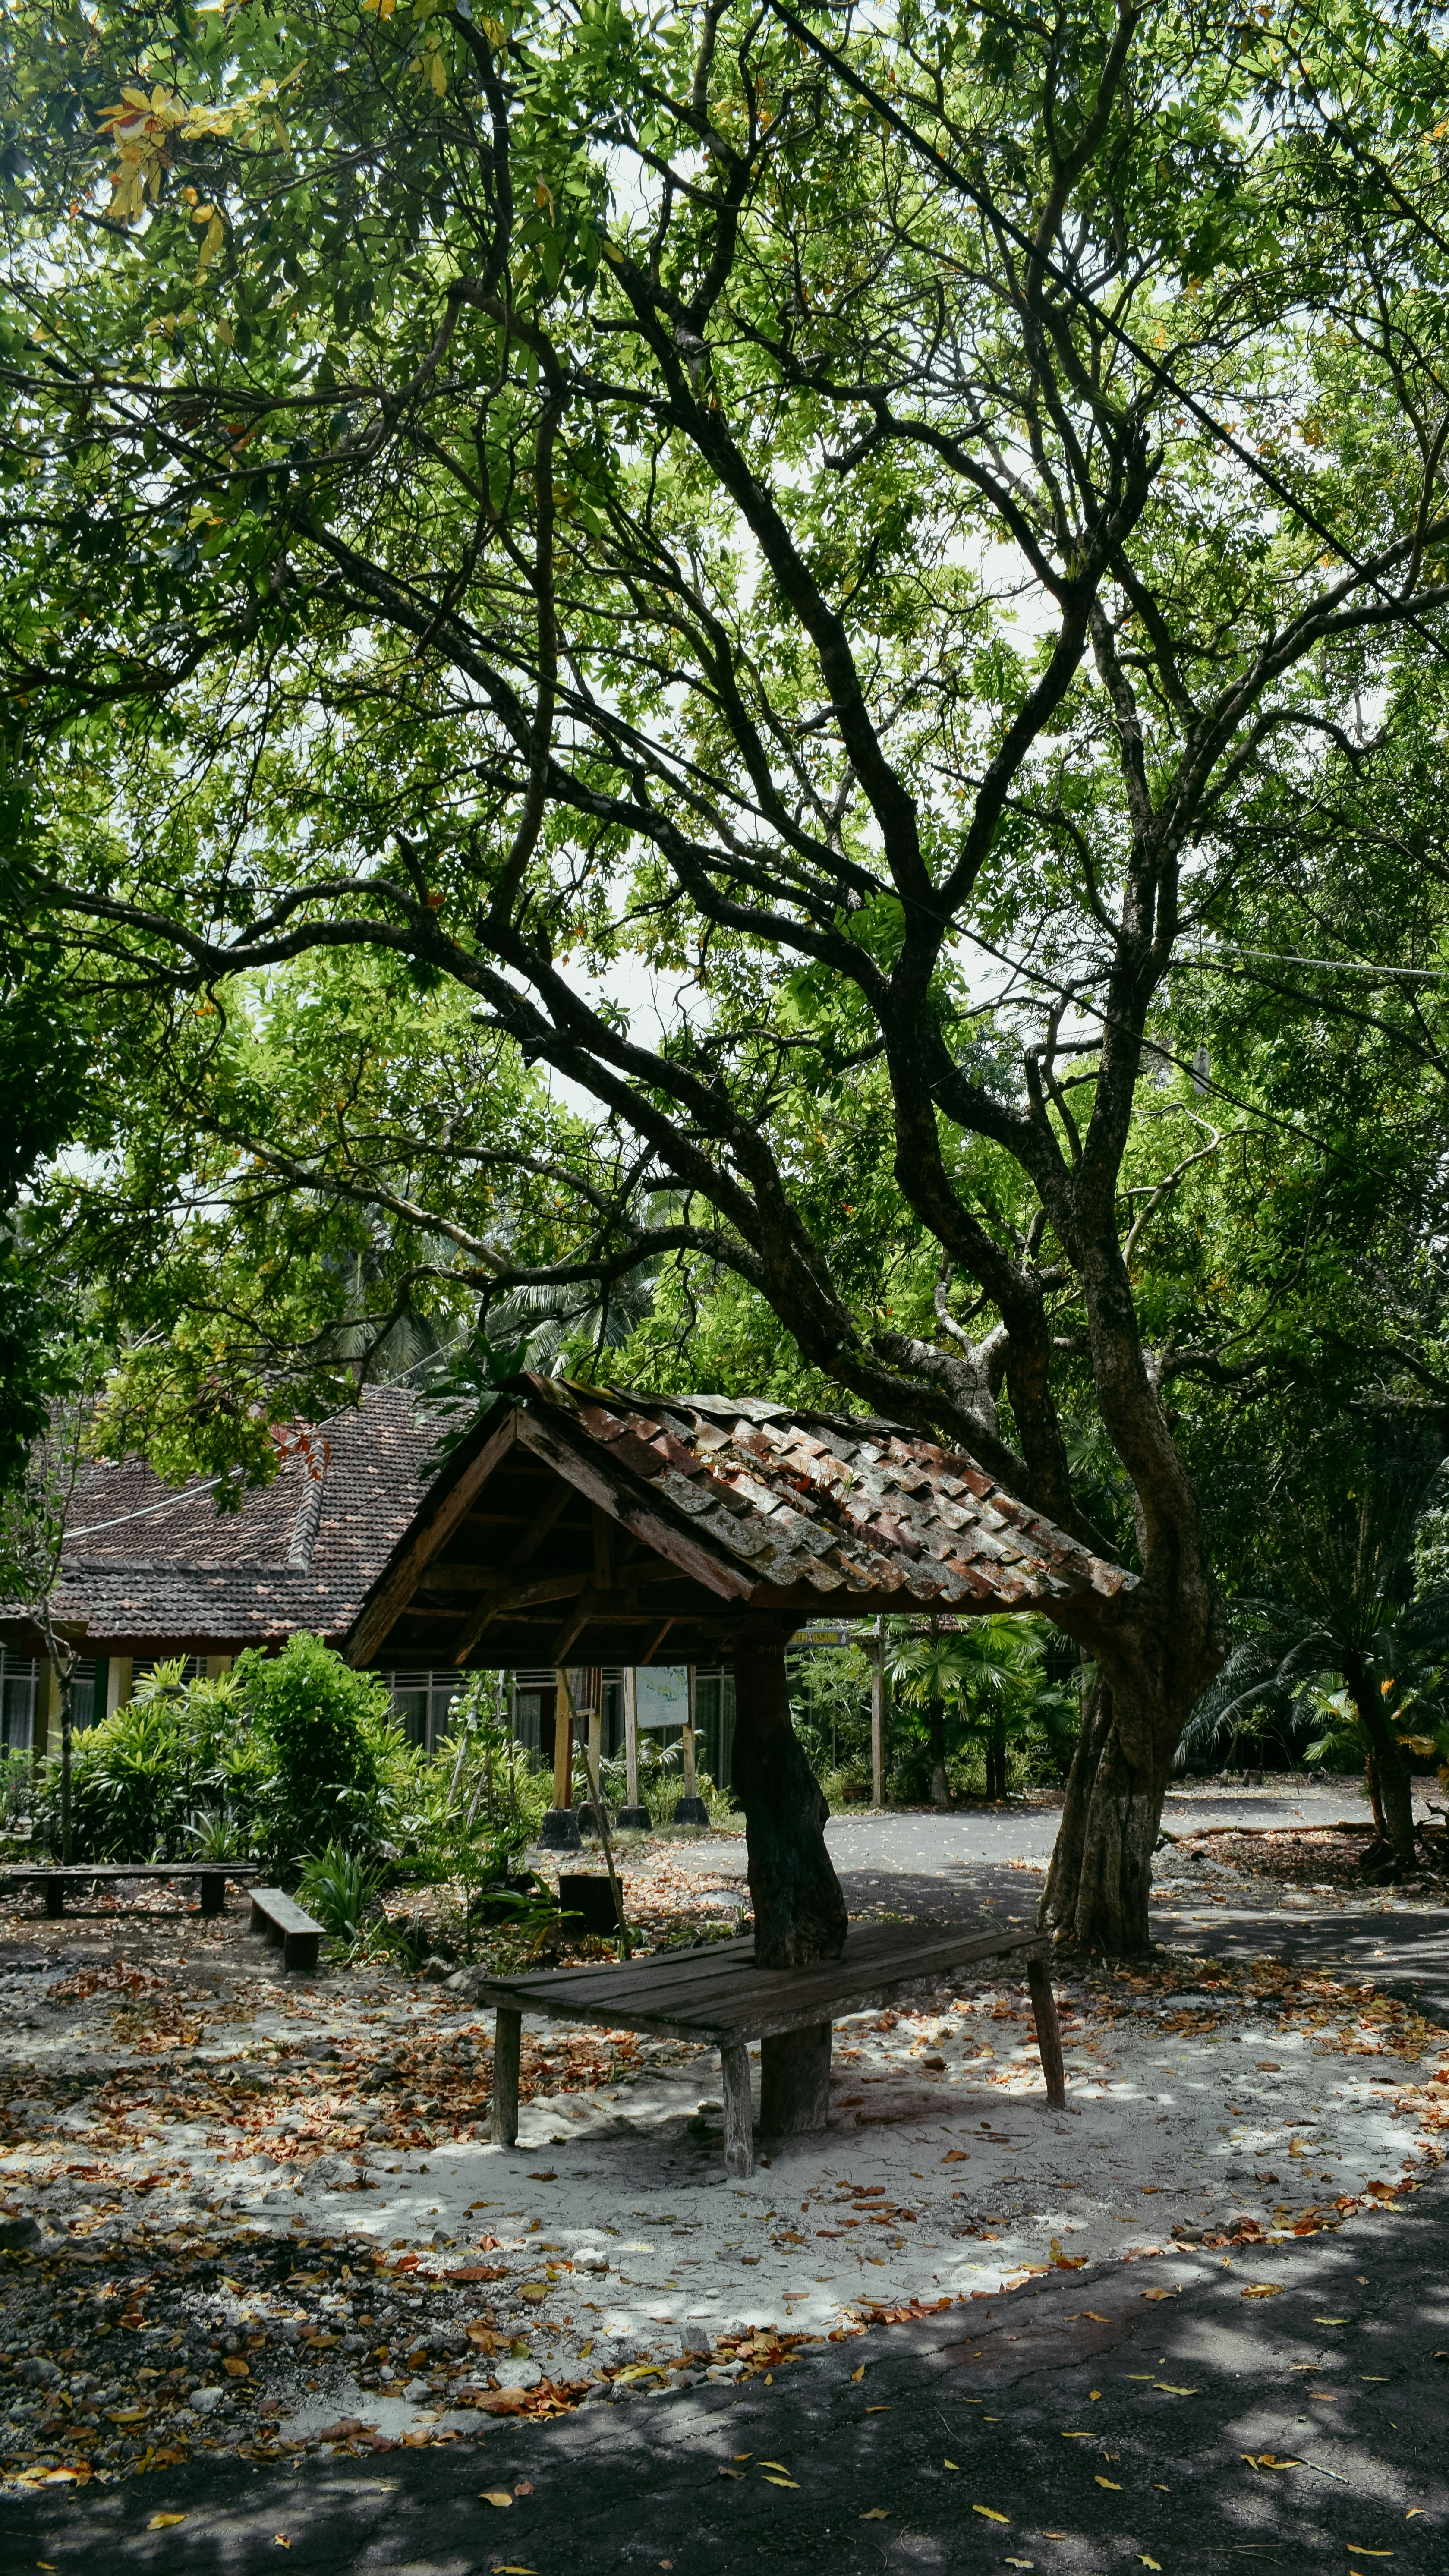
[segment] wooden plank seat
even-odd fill
[[[1024,1954],[1048,2105],[1065,2108],[1063,2060],[1045,1942],[1036,1931],[1007,1934],[908,1926],[852,1926],[841,1958],[797,1969],[767,1970],[755,1966],[751,1935],[711,1944],[702,1950],[668,1952],[626,1964],[572,1968],[487,1980],[477,1986],[477,2000],[496,2007],[492,2131],[496,2144],[516,2145],[522,2016],[524,2012],[708,2043],[720,2052],[725,2113],[725,2163],[730,2176],[748,2176],[754,2169],[754,2141],[748,2052],[751,2041],[761,2042],[760,2132],[767,2136],[816,2132],[828,2125],[832,2020],[895,2000],[975,1962]]]
[[[0,1884],[8,1894],[33,1886],[43,1893],[47,1917],[62,1917],[66,1892],[83,1886],[130,1881],[168,1881],[191,1877],[198,1881],[200,1912],[204,1917],[222,1914],[227,1879],[243,1887],[255,1874],[254,1865],[201,1863],[194,1860],[160,1864],[43,1864],[7,1867],[0,1872]]]
[[[306,1913],[282,1889],[252,1887],[250,1931],[263,1933],[270,1943],[281,1942],[285,1969],[307,1972],[316,1970],[321,1940],[325,1937],[325,1928]]]

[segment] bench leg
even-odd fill
[[[765,2136],[822,2132],[828,2125],[831,2052],[831,2025],[829,2021],[764,2038],[761,2045],[761,2079],[760,2131]]]
[[[500,2006],[496,2010],[493,2067],[493,2143],[511,2147],[517,2143],[519,2076],[521,2045],[521,2010]]]
[[[270,1939],[272,1935],[272,1927],[263,1911],[254,1899],[250,1908],[248,1931],[252,1935],[261,1934]]]
[[[64,1913],[64,1881],[58,1878],[50,1878],[41,1883],[47,1918],[60,1918]]]
[[[220,1872],[202,1872],[199,1878],[199,1893],[200,1911],[203,1917],[215,1917],[222,1913],[224,1905],[225,1875]]]
[[[1044,1957],[1034,1956],[1028,1960],[1028,1983],[1049,2106],[1058,2109],[1066,2108],[1064,2065],[1059,2028],[1048,1962]]]
[[[317,1970],[321,1934],[314,1932],[293,1932],[283,1935],[283,1953],[285,1970],[311,1974]]]
[[[754,2169],[753,2132],[749,2054],[743,2041],[721,2044],[720,2053],[725,2121],[725,2158],[727,2174],[737,2179],[750,2177]]]

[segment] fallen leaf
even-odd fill
[[[556,2171],[551,2170],[530,2171],[529,2178],[543,2182],[551,2182],[557,2179]]]
[[[526,2480],[515,2481],[514,2496],[534,2494],[535,2490],[533,2483]]]
[[[244,2378],[249,2376],[249,2364],[240,2357],[232,2356],[224,2359],[223,2364],[224,2373],[233,2378]]]
[[[1345,2545],[1349,2554],[1370,2557],[1391,2558],[1395,2553],[1386,2550],[1369,2548],[1362,2544],[1350,2544]]]
[[[868,2413],[889,2411],[893,2411],[889,2404],[878,2403],[867,2406],[864,2411]]]
[[[1112,2481],[1097,2473],[1095,2481],[1100,2487],[1118,2492],[1122,2492],[1121,2483]]]
[[[1156,2382],[1152,2383],[1162,2392],[1176,2394],[1185,2397],[1200,2393],[1196,2388],[1180,2387],[1170,2383]]]
[[[1063,2322],[1074,2322],[1080,2319],[1087,2319],[1091,2321],[1105,2323],[1110,2321],[1107,2317],[1092,2311],[1071,2312]]]
[[[1241,2293],[1242,2297],[1249,2299],[1268,2298],[1281,2294],[1281,2285],[1274,2283],[1256,2283],[1246,2286]]]
[[[852,2382],[858,2382],[864,2378],[866,2365],[861,2365],[851,2373]]]
[[[764,2468],[777,2471],[784,2476],[790,2474],[784,2464],[762,2458],[760,2465]]]
[[[784,2488],[798,2491],[798,2483],[787,2476],[768,2475],[764,2481],[777,2488]]]
[[[499,2489],[487,2491],[480,2491],[480,2500],[486,2501],[496,2508],[502,2509],[511,2507],[514,2500],[512,2494],[506,2490]]]
[[[945,2164],[969,2160],[968,2152],[954,2149],[947,2152],[942,2160]]]
[[[862,2513],[858,2518],[862,2520],[870,2520],[887,2519],[886,2509],[880,2508],[872,2508]]]
[[[1350,2322],[1347,2317],[1333,2317],[1321,2316],[1315,2317],[1314,2322],[1327,2326],[1333,2326]]]
[[[288,2536],[279,2533],[274,2536],[274,2544],[288,2550],[292,2544]]]
[[[178,2526],[187,2519],[186,2513],[169,2513],[163,2512],[152,2516],[145,2527],[150,2530],[159,2530]]]
[[[1096,2402],[1100,2400],[1102,2395],[1102,2391],[1094,2389],[1088,2392],[1090,2402]]]
[[[1150,2569],[1158,2572],[1158,2576],[1161,2576],[1161,2563],[1145,2553],[1139,2553],[1139,2563]]]
[[[974,2503],[972,2507],[973,2512],[983,2517],[1004,2525],[1009,2523],[1010,2518],[994,2509],[985,2506],[979,2503]]]
[[[1148,2301],[1159,2302],[1172,2299],[1178,2294],[1171,2289],[1160,2287],[1154,2287],[1141,2292],[1142,2297]]]
[[[946,2469],[956,2471],[959,2469],[959,2465],[947,2459],[943,2459],[943,2464]]]

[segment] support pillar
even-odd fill
[[[120,1708],[130,1703],[133,1687],[134,1659],[130,1657],[111,1657],[107,1663],[106,1718],[113,1717]]]
[[[871,1652],[871,1755],[873,1804],[878,1810],[885,1806],[886,1756],[886,1687],[883,1618],[877,1617]]]
[[[675,1805],[673,1821],[677,1824],[708,1827],[709,1813],[706,1803],[697,1795],[696,1748],[696,1669],[692,1666],[687,1669],[687,1716],[682,1738],[683,1766],[683,1794]]]
[[[561,1669],[555,1670],[554,1775],[554,1803],[543,1819],[540,1837],[542,1847],[549,1850],[580,1851],[583,1845],[572,1803],[572,1759],[573,1713],[567,1673]]]
[[[637,1667],[625,1667],[623,1678],[624,1731],[626,1778],[626,1802],[617,1817],[617,1829],[649,1831],[651,1822],[648,1809],[640,1802],[638,1778],[638,1714]]]
[[[753,1902],[756,1967],[771,1969],[803,1966],[842,1955],[848,1928],[847,1907],[822,1835],[829,1809],[792,1728],[785,1651],[789,1629],[781,1622],[761,1617],[735,1629],[736,1722],[731,1781],[745,1812],[749,1883]]]

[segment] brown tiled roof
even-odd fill
[[[997,1606],[1023,1608],[1087,1588],[1109,1597],[1134,1580],[996,1486],[975,1461],[886,1421],[789,1409],[766,1401],[698,1395],[661,1399],[534,1378],[530,1400],[572,1420],[628,1478],[645,1482],[686,1519],[691,1538],[707,1536],[753,1587],[809,1588],[835,1611],[848,1609],[852,1593],[894,1594],[967,1610]]]
[[[419,1473],[436,1440],[436,1428],[407,1389],[383,1386],[364,1390],[360,1405],[296,1440],[273,1483],[244,1495],[239,1512],[220,1514],[210,1485],[171,1488],[138,1458],[85,1465],[68,1510],[62,1580],[52,1604],[57,1622],[78,1632],[88,1653],[234,1652],[245,1646],[279,1643],[299,1628],[340,1639],[376,1575],[415,1514],[424,1490]],[[33,1650],[35,1640],[16,1605],[0,1605],[12,1641]]]
[[[576,1498],[514,1584],[580,1603],[570,1636],[608,1638],[610,1654],[628,1653],[613,1595],[581,1593],[584,1578],[546,1579],[591,1555],[587,1504],[595,1503],[690,1580],[667,1597],[679,1607],[668,1651],[743,1608],[860,1619],[884,1608],[959,1613],[1039,1607],[1085,1589],[1109,1597],[1134,1581],[997,1487],[974,1460],[886,1422],[711,1395],[655,1397],[526,1375],[513,1380],[434,1478],[422,1474],[438,1438],[438,1418],[411,1392],[377,1387],[293,1452],[272,1485],[244,1496],[240,1512],[220,1515],[209,1487],[169,1488],[140,1460],[86,1466],[73,1500],[55,1615],[93,1654],[230,1653],[310,1629],[367,1661],[403,1650],[410,1662],[452,1654],[463,1617],[420,1605],[449,1599],[449,1584],[507,1586],[507,1512],[481,1516],[497,1537],[469,1536],[484,1481],[532,1476],[519,1527],[537,1508],[538,1477],[559,1476]],[[544,1637],[495,1618],[487,1636],[457,1660],[538,1661]],[[0,1605],[7,1641],[33,1652],[37,1641],[14,1605]],[[657,1623],[647,1582],[636,1610],[642,1633]],[[555,1636],[562,1610],[541,1614]]]
[[[1001,1491],[973,1460],[889,1423],[710,1395],[654,1397],[523,1374],[511,1380],[455,1449],[377,1579],[343,1648],[350,1660],[465,1665],[712,1661],[743,1620],[867,1619],[882,1611],[958,1616],[1046,1606],[1089,1591],[1110,1598],[1134,1580]]]

